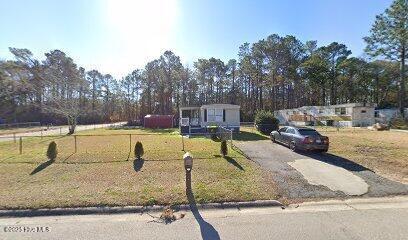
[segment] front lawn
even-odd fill
[[[101,129],[77,133],[77,152],[75,152],[74,136],[33,138],[23,139],[23,154],[19,155],[18,142],[0,142],[0,209],[87,206],[117,206],[132,205],[173,204],[188,203],[185,191],[185,174],[182,158],[182,138],[172,130],[165,131],[125,130],[108,130]],[[276,192],[270,173],[264,171],[258,166],[244,157],[240,153],[229,148],[229,158],[224,158],[219,155],[220,143],[201,137],[188,139],[184,137],[184,149],[191,152],[195,158],[192,174],[192,187],[196,201],[200,203],[230,201],[243,201],[261,199],[276,199]],[[59,154],[54,163],[46,160],[45,153],[48,143],[52,140],[57,142]],[[137,140],[143,143],[145,154],[143,161],[134,161],[132,150]]]

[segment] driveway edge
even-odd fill
[[[46,216],[78,215],[101,214],[116,214],[133,213],[156,212],[162,211],[169,206],[159,205],[155,205],[151,206],[134,206],[112,207],[105,206],[97,207],[88,207],[66,208],[59,208],[27,209],[5,210],[0,210],[0,217],[23,217]],[[220,209],[237,208],[264,207],[281,207],[285,205],[276,200],[255,200],[257,201],[243,202],[228,202],[218,203],[196,204],[195,206],[199,209]],[[186,211],[191,210],[191,206],[187,204],[181,205],[174,205],[170,207],[177,211],[182,210]]]

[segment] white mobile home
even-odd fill
[[[324,106],[305,106],[294,109],[287,109],[275,111],[274,114],[279,120],[281,124],[292,125],[313,125],[322,124],[330,126],[355,127],[368,126],[375,124],[374,113],[376,104],[350,103],[348,104],[344,104]]]
[[[235,131],[239,131],[240,125],[240,105],[224,104],[210,104],[206,105],[191,107],[180,107],[180,129],[183,134],[186,133],[205,132],[208,126],[222,126],[226,128],[231,129]]]

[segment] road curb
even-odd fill
[[[31,209],[2,210],[0,210],[0,217],[24,217],[47,216],[77,215],[102,214],[116,214],[133,213],[156,212],[164,210],[167,206],[161,205],[154,205],[152,206],[134,206],[112,207],[105,206],[97,207],[83,207],[73,208]],[[200,204],[194,205],[199,209],[223,209],[238,208],[265,207],[281,207],[284,205],[276,200],[256,200],[258,201],[242,202],[232,202],[214,203]],[[170,207],[173,209],[179,211],[186,211],[191,210],[191,206],[187,204],[182,205],[175,205]]]

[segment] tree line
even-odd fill
[[[68,123],[75,126],[77,122],[90,123],[140,119],[147,114],[178,114],[179,106],[198,105],[213,103],[228,103],[241,105],[241,121],[253,121],[255,111],[259,109],[275,110],[310,105],[323,105],[355,102],[376,103],[380,107],[397,107],[401,109],[406,106],[406,51],[408,43],[408,4],[406,0],[396,0],[385,12],[377,17],[369,36],[365,38],[367,58],[353,57],[346,45],[336,42],[323,46],[318,46],[316,41],[302,42],[294,36],[281,36],[274,34],[253,43],[244,43],[239,48],[238,57],[225,62],[217,58],[199,59],[191,66],[183,65],[179,57],[171,51],[166,51],[158,58],[147,63],[143,69],[136,69],[120,80],[108,74],[103,74],[97,70],[87,71],[75,64],[73,59],[60,50],[54,50],[45,54],[45,60],[41,61],[34,58],[32,53],[27,49],[9,48],[15,59],[0,61],[0,118],[9,122],[38,121],[45,123]]]

